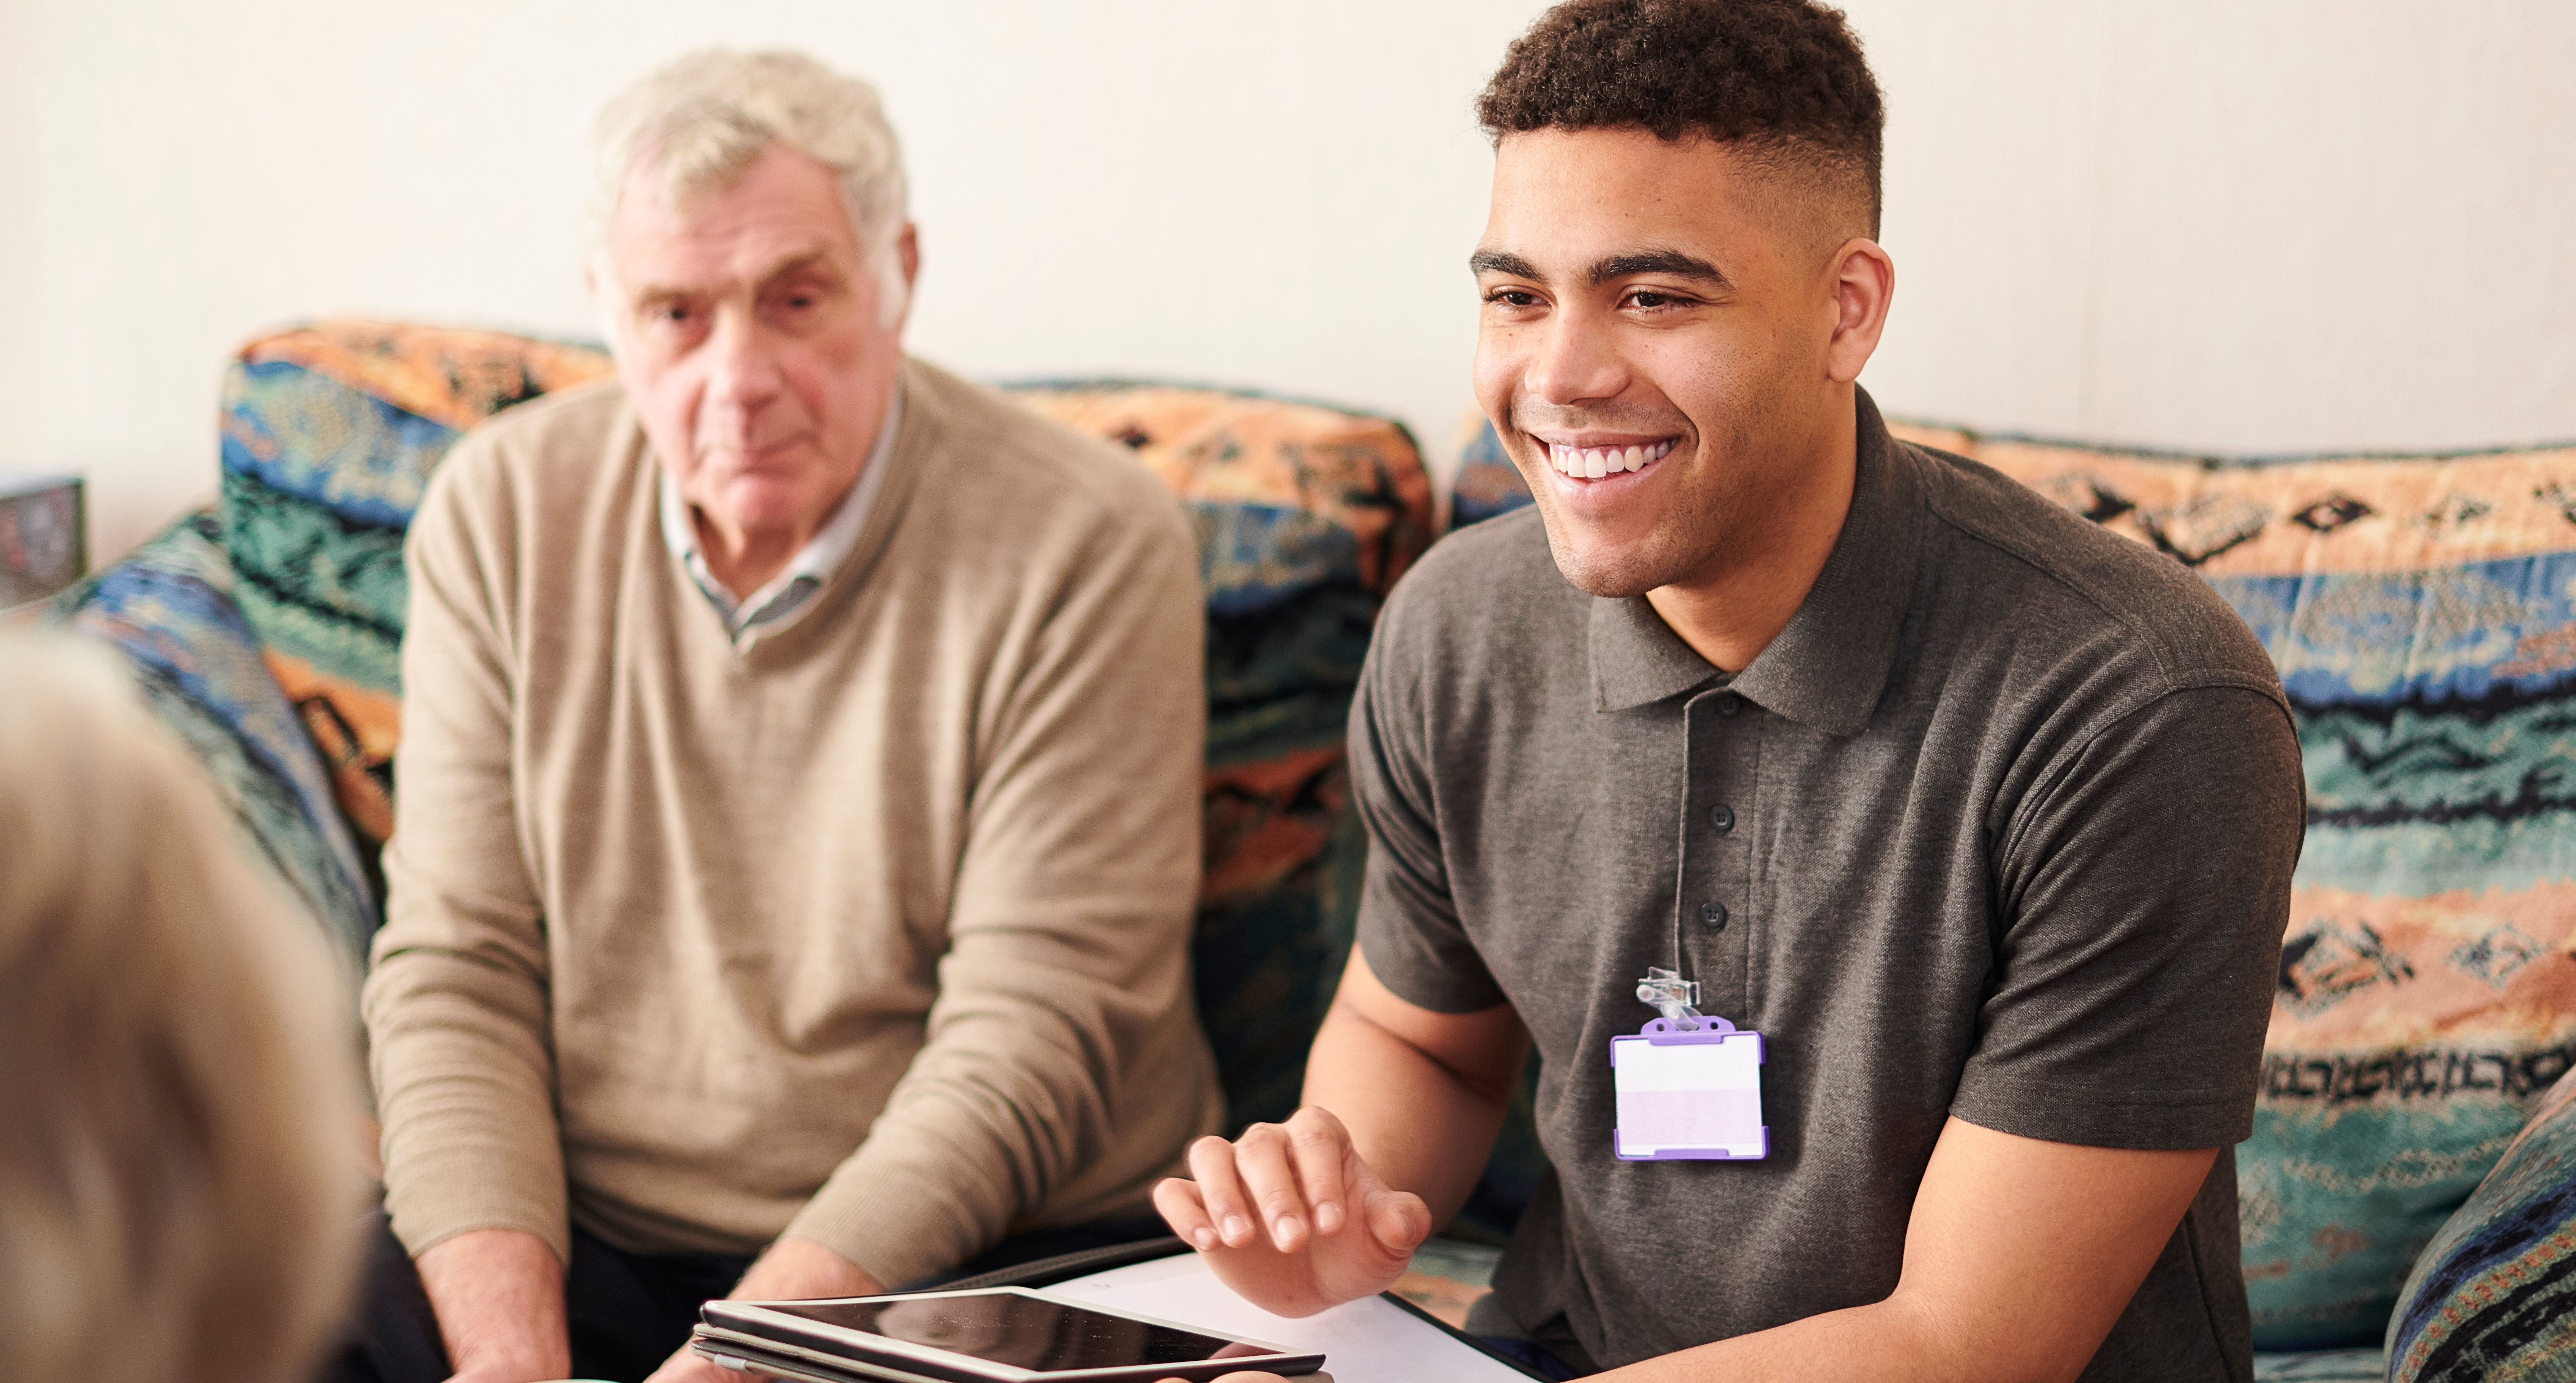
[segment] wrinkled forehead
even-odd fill
[[[730,177],[670,196],[660,170],[640,158],[631,168],[609,221],[603,257],[614,278],[632,292],[648,284],[698,285],[759,282],[793,266],[810,264],[846,269],[861,253],[833,171],[792,149],[773,145]]]

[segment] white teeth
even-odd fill
[[[1552,468],[1572,478],[1599,479],[1612,475],[1635,472],[1669,454],[1676,444],[1675,440],[1668,439],[1649,445],[1597,448],[1579,448],[1562,444],[1548,444],[1548,462]]]

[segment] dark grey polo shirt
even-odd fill
[[[1679,640],[1642,599],[1594,599],[1560,577],[1534,510],[1486,523],[1440,542],[1392,596],[1369,656],[1351,726],[1352,765],[1372,847],[1358,940],[1371,967],[1397,995],[1440,1012],[1515,1006],[1541,1054],[1538,1132],[1555,1168],[1503,1260],[1498,1303],[1542,1336],[1555,1316],[1604,1368],[1882,1298],[1897,1284],[1911,1200],[1947,1116],[2037,1139],[2148,1150],[2223,1146],[2247,1137],[2303,813],[2298,745],[2273,669],[2256,640],[2204,583],[2168,558],[2108,534],[1983,466],[1891,438],[1863,395],[1854,505],[1818,582],[1780,636],[1731,682]],[[1773,1150],[1764,1162],[1616,1161],[1609,1042],[1655,1015],[1633,995],[1648,966],[1676,965],[1703,984],[1702,1008],[1766,1035],[1762,1104]],[[2224,1156],[2085,1378],[2242,1379],[2249,1369],[2232,1157]]]

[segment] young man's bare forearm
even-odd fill
[[[1943,1131],[1909,1217],[1903,1276],[1891,1296],[1870,1305],[1828,1312],[1644,1362],[1602,1376],[1624,1383],[1886,1380],[1896,1383],[1993,1383],[2074,1379],[2088,1365],[2190,1206],[2218,1153],[2214,1150],[2124,1150],[2051,1143],[2008,1135],[1953,1118]]]
[[[1509,1108],[1527,1048],[1526,1034],[1508,1007],[1469,1015],[1434,1015],[1394,997],[1356,954],[1310,1053],[1302,1102],[1331,1110],[1350,1131],[1355,1148],[1389,1185],[1422,1196],[1436,1225],[1444,1223],[1466,1202]]]

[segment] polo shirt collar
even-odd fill
[[[1884,422],[1866,391],[1857,391],[1855,488],[1844,526],[1816,582],[1782,631],[1730,684],[1733,690],[1766,709],[1841,737],[1855,734],[1867,724],[1892,668],[1913,585],[1921,503],[1912,473],[1896,454]],[[1596,710],[1611,711],[1644,705],[1696,688],[1723,675],[1668,628],[1643,596],[1592,602],[1590,636]]]

